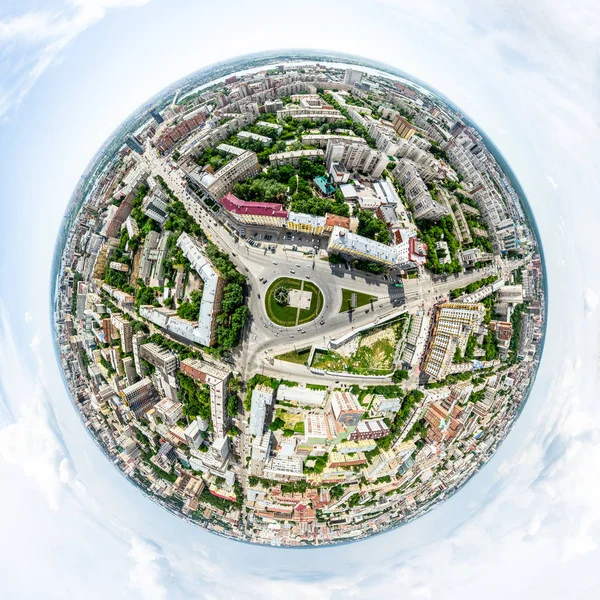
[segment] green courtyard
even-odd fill
[[[269,286],[265,296],[265,309],[270,320],[275,324],[286,327],[292,327],[313,321],[321,312],[324,303],[323,294],[315,284],[311,282],[294,278],[283,277],[276,280]],[[310,293],[310,300],[308,303],[308,296],[306,292]],[[304,301],[306,307],[302,306]]]

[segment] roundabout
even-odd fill
[[[324,303],[323,294],[318,286],[308,280],[286,277],[280,277],[271,283],[265,295],[264,303],[267,316],[275,324],[284,327],[292,327],[314,321],[322,311]]]

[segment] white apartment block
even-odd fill
[[[349,68],[345,70],[344,80],[344,84],[349,85],[353,85],[361,82],[364,72]]]
[[[259,385],[253,389],[251,400],[251,409],[249,430],[251,435],[256,436],[262,435],[264,429],[267,410],[273,403],[273,389],[263,385]]]
[[[325,155],[326,170],[330,171],[333,163],[340,163],[349,171],[356,171],[373,178],[379,178],[386,167],[389,161],[388,157],[383,152],[370,148],[367,144],[354,142],[348,143],[344,140],[335,142],[331,141],[328,143]]]
[[[442,217],[448,214],[448,209],[440,203],[436,202],[432,197],[427,187],[420,176],[414,163],[407,159],[401,159],[393,170],[392,173],[398,182],[404,189],[406,199],[413,212],[414,219],[419,219],[438,220]]]
[[[181,362],[180,368],[181,372],[188,376],[209,386],[211,407],[211,416],[215,437],[222,438],[227,435],[229,418],[226,412],[228,381],[230,375],[228,371],[210,363],[196,359],[186,359]]]
[[[275,457],[267,461],[264,471],[265,477],[276,478],[297,478],[302,477],[303,469],[303,461],[301,457],[283,457],[285,458]]]
[[[258,174],[261,169],[255,153],[250,151],[246,151],[233,159],[222,167],[214,174],[203,172],[198,169],[188,174],[188,179],[194,188],[209,195],[214,200],[218,202],[224,195],[232,190],[235,183],[242,180],[252,177]]]
[[[302,120],[306,119],[318,122],[332,122],[345,120],[345,117],[338,110],[321,108],[308,108],[289,106],[281,110],[277,111],[277,119],[281,121],[285,120],[288,116],[298,120]]]
[[[271,154],[269,157],[270,164],[273,165],[280,166],[290,164],[294,166],[298,166],[301,158],[306,158],[310,160],[324,159],[325,153],[320,149],[308,149],[306,150],[300,150],[277,153]]]
[[[366,144],[365,139],[357,136],[332,134],[307,134],[302,136],[302,144],[310,146],[317,146],[322,149],[325,149],[330,141],[336,143],[336,142],[345,143],[359,143]]]
[[[452,362],[457,348],[463,353],[465,349],[470,333],[476,334],[483,321],[486,311],[484,305],[480,304],[446,303],[437,308],[433,331],[429,343],[424,363],[423,371],[436,379],[444,379]]]
[[[404,230],[403,240],[392,247],[351,232],[344,228],[335,226],[330,237],[327,250],[334,253],[343,254],[355,258],[380,263],[402,269],[411,269],[423,265],[426,259],[421,247],[422,245],[412,233]]]
[[[216,317],[219,313],[223,290],[223,280],[220,274],[205,255],[202,250],[187,233],[183,232],[176,242],[205,284],[204,286],[197,323],[182,319],[177,316],[176,311],[164,308],[156,308],[150,305],[140,306],[139,314],[159,327],[193,342],[206,346],[210,346],[216,344]]]

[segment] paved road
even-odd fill
[[[248,277],[249,285],[248,306],[252,315],[244,342],[235,354],[236,364],[245,380],[256,372],[281,376],[283,366],[277,361],[272,364],[272,359],[277,355],[316,344],[324,346],[354,328],[360,327],[402,309],[412,313],[420,309],[428,310],[435,301],[446,296],[452,290],[497,272],[495,264],[475,272],[434,279],[424,271],[419,278],[405,281],[404,288],[397,288],[383,278],[331,264],[320,257],[309,257],[300,252],[292,252],[292,245],[298,243],[272,240],[264,243],[262,248],[251,247],[244,239],[232,235],[223,225],[223,221],[231,228],[234,224],[222,213],[216,215],[201,206],[201,225],[210,240],[229,254],[236,267]],[[264,294],[272,281],[285,276],[309,279],[320,288],[324,296],[324,307],[317,320],[299,327],[287,328],[278,327],[268,319],[264,305]],[[160,174],[175,194],[187,204],[196,201],[187,186],[183,172],[178,169],[172,169],[166,161],[158,157],[154,149],[148,149],[143,156],[152,174]],[[379,298],[372,305],[340,314],[342,288],[370,294]],[[285,363],[285,371],[307,382],[322,382],[324,378],[334,380],[331,376],[314,375],[304,366]],[[277,247],[274,253],[265,248],[264,244],[273,244]],[[353,384],[352,378],[344,379]]]

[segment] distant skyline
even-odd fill
[[[291,14],[233,0],[228,6],[227,28],[217,27],[204,6],[158,0],[136,7],[107,0],[92,2],[8,2],[0,10],[1,82],[0,162],[3,178],[3,217],[0,224],[0,473],[3,483],[0,524],[8,544],[0,552],[0,571],[5,596],[12,598],[186,598],[372,598],[397,594],[407,598],[468,598],[484,592],[487,598],[588,598],[598,596],[599,525],[597,472],[600,467],[600,413],[598,409],[598,296],[600,292],[597,194],[600,183],[595,158],[600,141],[597,124],[600,7],[594,2],[527,4],[511,0],[490,4],[456,0],[453,4],[380,2],[366,12],[359,2],[307,2],[302,11]],[[394,532],[338,548],[293,552],[237,544],[211,536],[171,516],[139,494],[102,455],[86,433],[64,389],[52,348],[48,298],[54,243],[68,199],[86,165],[109,134],[148,97],[184,74],[234,55],[286,46],[321,46],[365,55],[404,68],[443,92],[476,121],[501,150],[521,182],[537,220],[548,266],[549,318],[544,358],[529,402],[498,454],[465,488],[431,514]],[[349,20],[360,23],[359,33],[349,35]]]

